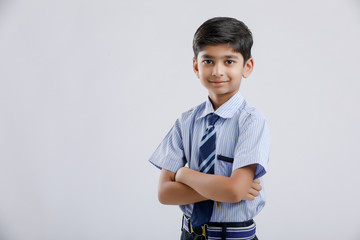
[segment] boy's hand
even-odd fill
[[[244,200],[252,201],[256,198],[255,197],[259,196],[259,192],[262,190],[262,186],[260,184],[260,179],[256,179],[252,181],[251,187],[246,195]]]
[[[159,200],[162,204],[177,205],[182,205],[199,202],[203,201],[208,200],[193,189],[186,185],[174,181],[175,179],[175,173],[162,168],[160,176],[158,190],[158,196]]]
[[[175,176],[175,182],[181,182],[181,178],[183,178],[186,170],[188,170],[188,169],[187,167],[184,167],[180,168],[177,172]]]

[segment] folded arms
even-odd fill
[[[220,202],[238,202],[242,200],[254,200],[258,195],[262,188],[259,179],[253,181],[253,180],[257,164],[253,164],[234,170],[230,177],[222,176],[218,175],[201,173],[186,167],[180,168],[176,174],[163,168],[162,168],[159,183],[158,196],[159,200],[162,204],[181,205],[203,201],[209,199]]]

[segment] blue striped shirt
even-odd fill
[[[257,164],[257,168],[255,174],[255,178],[259,178],[263,176],[266,172],[270,151],[270,134],[266,119],[263,114],[243,98],[239,91],[235,95],[222,105],[215,112],[209,99],[205,102],[188,111],[183,113],[176,121],[174,125],[165,137],[151,157],[149,161],[160,169],[164,168],[175,173],[182,167],[186,165],[192,169],[199,171],[198,163],[199,145],[206,128],[206,116],[211,113],[217,114],[221,118],[215,123],[216,135],[216,147],[215,174],[229,177],[234,170],[251,164]],[[260,179],[263,189],[258,197],[253,201],[249,201],[243,200],[237,203],[227,203],[221,202],[219,209],[214,202],[214,208],[210,222],[240,222],[249,220],[253,218],[261,211],[265,204],[265,195],[264,191],[263,180]],[[191,216],[193,204],[179,206],[185,215]]]

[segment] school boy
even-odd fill
[[[237,19],[224,17],[218,17],[207,20],[199,27],[194,36],[193,43],[194,58],[193,63],[194,72],[209,93],[206,101],[181,115],[149,160],[153,164],[161,169],[158,192],[160,203],[179,205],[183,213],[181,240],[196,239],[256,239],[256,226],[253,218],[264,208],[265,198],[261,178],[266,172],[270,149],[270,133],[265,117],[256,108],[243,98],[239,91],[241,80],[248,77],[253,69],[254,61],[251,55],[251,49],[253,42],[251,32],[245,24]]]

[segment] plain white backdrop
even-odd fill
[[[157,199],[157,182],[160,171],[147,162],[150,156],[180,114],[205,100],[208,95],[192,71],[192,38],[195,31],[205,20],[217,16],[230,16],[244,21],[253,32],[255,68],[253,74],[242,82],[240,92],[267,117],[272,136],[271,152],[268,174],[264,177],[268,203],[256,219],[259,238],[267,240],[280,239],[339,239],[360,240],[360,196],[359,185],[360,149],[359,144],[360,124],[360,2],[355,0],[305,1],[202,1],[140,1],[0,0],[0,240],[52,240],[179,239],[180,233],[181,213],[177,206],[162,206]]]

